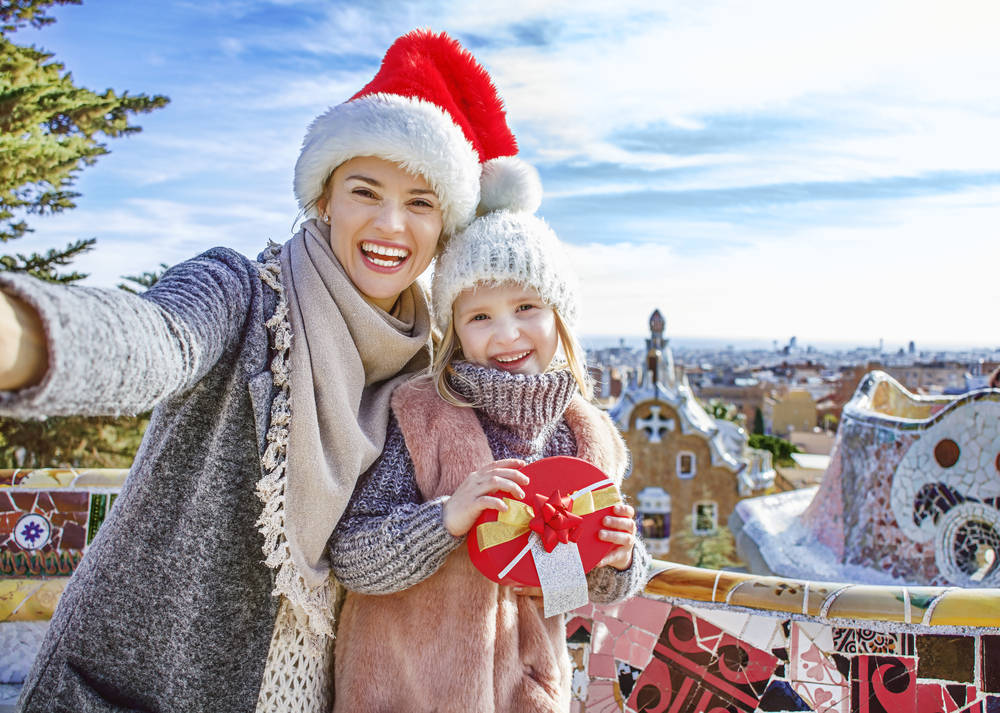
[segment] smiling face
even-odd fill
[[[354,285],[369,301],[389,312],[402,291],[408,288],[427,267],[434,255],[443,228],[441,202],[423,177],[410,174],[393,162],[373,157],[355,157],[338,166],[328,182],[326,194],[316,203],[321,216],[329,216],[331,248]]]
[[[538,374],[544,372],[551,363],[559,344],[554,310],[542,301],[535,290],[510,283],[494,286],[480,286],[462,291],[453,304],[454,327],[465,358],[475,364],[523,374]]]

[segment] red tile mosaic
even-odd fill
[[[38,494],[35,506],[36,510],[47,516],[49,516],[56,508],[50,493],[46,492],[42,492]]]
[[[994,708],[988,705],[986,701],[982,700],[979,700],[962,709],[959,713],[994,713]]]
[[[916,659],[911,657],[875,655],[858,655],[851,660],[851,710],[857,713],[894,713],[917,710]]]
[[[71,549],[82,550],[85,546],[86,532],[83,526],[74,522],[68,522],[63,529],[59,545],[61,549]]]
[[[617,695],[615,682],[609,681],[594,680],[592,679],[589,686],[587,700],[585,709],[587,713],[620,713],[622,709]]]
[[[917,704],[916,713],[954,713],[958,711],[968,703],[976,699],[976,690],[974,686],[949,685],[936,682],[917,682]]]
[[[661,631],[670,608],[668,603],[642,597],[635,597],[620,604],[620,618],[633,626],[656,635]]]
[[[617,676],[615,664],[613,656],[609,654],[601,654],[592,652],[589,661],[589,674],[593,677],[606,678],[611,679]]]
[[[14,509],[14,505],[10,498],[8,493],[0,491],[0,512],[6,512],[10,511]]]
[[[652,659],[636,683],[629,705],[636,710],[647,699],[659,702],[648,711],[660,710],[681,713],[715,710],[754,711],[778,663],[776,657],[728,634],[708,622],[700,620],[678,607],[673,607],[653,651]]]
[[[566,631],[568,639],[575,643],[589,642],[592,624],[590,620],[580,616],[576,616],[566,621]],[[576,641],[582,638],[582,641]]]
[[[984,692],[995,693],[1000,693],[1000,635],[982,635],[981,640],[981,687]]]
[[[68,492],[52,491],[50,495],[56,510],[63,513],[72,512],[88,512],[90,495],[88,492]]]
[[[30,512],[34,509],[37,497],[37,493],[27,492],[14,492],[9,494],[14,502],[16,508],[23,512]]]

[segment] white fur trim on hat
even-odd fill
[[[441,201],[445,234],[451,234],[462,228],[473,218],[479,198],[480,162],[476,151],[449,115],[435,104],[421,99],[391,94],[370,94],[335,106],[315,119],[309,127],[295,168],[294,191],[299,204],[308,217],[316,217],[318,213],[315,203],[327,178],[337,166],[354,157],[375,156],[398,164],[409,172],[423,176]]]
[[[453,237],[435,263],[431,289],[433,316],[437,328],[444,332],[451,319],[454,301],[462,290],[475,286],[511,282],[535,289],[543,301],[557,310],[571,329],[577,318],[577,281],[560,242],[546,222],[535,215],[501,210],[478,217],[463,231]]]
[[[483,164],[480,182],[481,197],[477,213],[482,215],[492,211],[503,209],[531,214],[535,213],[541,204],[542,198],[542,185],[536,169],[526,162],[515,156],[504,156],[491,159]]]

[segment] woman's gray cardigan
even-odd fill
[[[57,286],[8,273],[0,275],[0,286],[38,309],[50,339],[49,371],[41,385],[18,392],[0,392],[0,414],[21,418],[46,415],[139,413],[157,407],[120,496],[66,588],[32,670],[24,684],[20,704],[23,713],[135,711],[254,713],[279,601],[271,596],[272,572],[263,564],[262,539],[255,524],[262,507],[255,494],[274,390],[269,366],[268,334],[264,322],[274,311],[276,294],[263,285],[254,262],[230,249],[216,248],[171,269],[140,297],[118,290]]]

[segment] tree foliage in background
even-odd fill
[[[9,36],[28,25],[39,29],[55,21],[46,14],[52,5],[80,4],[82,0],[0,0],[0,242],[7,243],[31,232],[26,216],[55,214],[75,207],[79,194],[70,190],[80,170],[108,152],[101,140],[140,132],[140,127],[129,123],[132,115],[164,107],[169,101],[165,96],[118,94],[109,88],[100,94],[74,84],[71,74],[48,53],[34,47],[15,44]],[[71,282],[86,276],[78,272],[62,270],[77,256],[92,248],[96,238],[81,238],[60,249],[24,254],[0,255],[0,271],[25,272],[50,281]]]
[[[125,276],[121,277],[128,282],[122,283],[119,283],[118,288],[133,294],[139,294],[154,285],[169,267],[166,263],[161,263],[158,269],[154,271],[145,271],[139,275]],[[129,282],[134,283],[131,285],[127,283]]]
[[[739,410],[735,404],[724,402],[720,399],[716,398],[711,398],[703,407],[707,413],[715,419],[729,421],[737,424],[743,428],[745,425],[745,415]]]
[[[763,435],[765,432],[765,427],[762,410],[759,407],[755,409],[753,428],[753,434]]]
[[[6,243],[32,232],[25,217],[49,215],[73,208],[79,194],[70,190],[79,172],[109,151],[100,140],[136,133],[141,128],[129,123],[132,115],[164,107],[169,100],[162,96],[133,95],[107,90],[100,94],[74,84],[71,74],[47,52],[12,42],[9,35],[28,25],[38,29],[55,21],[46,13],[54,5],[80,5],[82,0],[0,0],[0,242]],[[60,417],[37,421],[0,420],[0,467],[128,467],[148,422],[148,413],[133,417]],[[64,248],[40,253],[0,255],[0,271],[25,272],[50,282],[73,282],[86,276],[64,268],[77,256],[94,247],[95,237],[75,240]],[[125,278],[141,289],[155,283],[160,273],[145,273]],[[141,290],[122,285],[133,293]]]
[[[777,436],[753,433],[749,437],[749,446],[752,448],[766,450],[771,452],[773,456],[775,464],[785,466],[790,466],[794,465],[794,461],[791,457],[791,453],[801,453],[802,451],[799,447]]]

